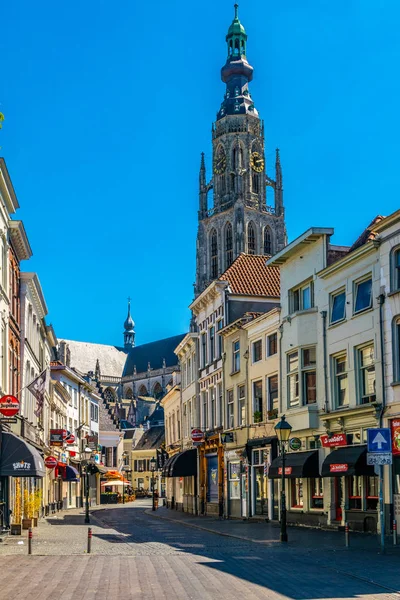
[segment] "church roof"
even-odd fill
[[[71,355],[71,365],[76,368],[82,373],[86,373],[90,371],[95,371],[96,361],[99,360],[101,374],[110,376],[121,377],[128,351],[121,347],[109,345],[75,341],[71,340],[63,340],[68,344]]]
[[[128,354],[123,372],[123,376],[129,376],[133,375],[135,365],[137,373],[143,373],[147,372],[149,362],[152,370],[163,369],[163,361],[165,358],[166,367],[174,366],[178,364],[178,360],[174,352],[174,350],[185,336],[185,334],[175,336],[141,345],[130,349]]]
[[[243,253],[238,256],[227,270],[220,276],[219,280],[228,282],[232,294],[237,295],[247,295],[258,296],[279,297],[280,293],[280,272],[278,267],[270,266],[266,266],[269,255],[252,255]]]
[[[144,433],[136,445],[133,450],[147,450],[159,448],[165,439],[165,433],[164,426],[154,426]]]

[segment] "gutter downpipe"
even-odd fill
[[[381,394],[382,400],[382,404],[379,416],[379,426],[382,427],[383,421],[383,414],[385,409],[386,403],[385,376],[384,338],[384,312],[383,307],[385,300],[385,294],[381,293],[378,297],[379,311],[380,346],[381,360],[381,378],[382,390]],[[385,522],[384,489],[384,468],[382,464],[379,468],[379,498],[380,520],[380,542],[382,555],[385,553],[385,531],[386,527]],[[392,468],[390,468],[390,472],[392,472]]]
[[[327,311],[321,311],[322,320],[323,324],[323,360],[324,380],[325,402],[324,401],[325,407],[325,413],[329,413],[330,411],[329,403],[328,398],[328,386],[327,363],[327,337],[326,333],[327,327]]]

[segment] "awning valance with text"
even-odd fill
[[[293,452],[285,454],[285,478],[312,478],[319,477],[319,468],[318,453],[317,449],[312,451],[302,452]],[[282,477],[282,458],[280,456],[273,460],[269,469],[268,476],[271,479]]]
[[[373,466],[369,466],[366,461],[367,449],[366,445],[355,445],[353,446],[340,447],[330,452],[323,462],[321,475],[324,477],[335,477],[359,475],[374,476],[374,470]]]

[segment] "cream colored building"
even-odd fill
[[[377,427],[382,408],[382,380],[379,326],[380,271],[378,245],[367,228],[351,248],[330,245],[333,228],[311,228],[267,262],[281,268],[281,349],[280,358],[281,388],[280,409],[292,427],[292,436],[300,440],[301,451],[289,450],[285,471],[287,476],[288,521],[301,524],[338,526],[347,521],[352,529],[363,531],[376,531],[378,524],[378,479],[366,461],[366,443],[367,429]],[[271,463],[270,478],[280,478],[280,457]]]

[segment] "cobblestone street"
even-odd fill
[[[378,598],[400,598],[399,555],[382,556],[369,550],[328,548],[322,532],[321,542],[324,546],[323,559],[319,547],[303,544],[299,533],[294,542],[285,547],[273,541],[266,545],[228,537],[148,514],[149,502],[139,501],[134,504],[108,509],[94,510],[91,526],[93,530],[92,555],[86,555],[87,527],[83,523],[83,514],[78,510],[60,514],[58,518],[50,518],[35,531],[33,556],[27,556],[27,539],[10,538],[0,545],[0,580],[1,600],[71,600],[96,600],[120,598],[140,598],[145,600],[168,598],[187,599],[242,598],[246,600],[269,598]],[[307,539],[308,531],[299,532]]]

